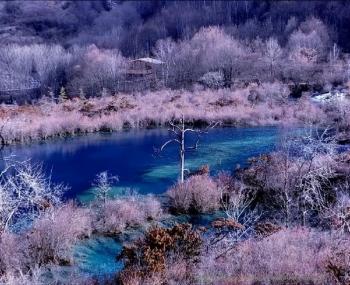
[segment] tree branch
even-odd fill
[[[168,144],[169,144],[173,142],[175,142],[181,144],[179,140],[175,139],[170,139],[172,140],[169,140],[162,145],[160,149],[161,152]]]

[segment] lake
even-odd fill
[[[177,145],[170,145],[158,156],[154,151],[170,138],[167,129],[151,129],[149,130],[132,130],[123,132],[94,134],[47,141],[45,142],[11,146],[4,149],[4,156],[14,155],[16,159],[20,161],[29,159],[35,163],[42,163],[44,169],[55,183],[63,183],[71,188],[65,194],[66,199],[74,198],[84,203],[91,201],[94,197],[92,184],[97,173],[106,170],[119,177],[119,182],[113,189],[113,195],[118,195],[126,188],[136,189],[141,194],[153,193],[160,194],[177,181],[179,168],[178,163],[178,152]],[[249,127],[245,128],[219,128],[211,129],[208,134],[203,134],[197,150],[192,150],[186,153],[186,168],[194,170],[205,164],[209,164],[212,175],[222,170],[233,171],[239,165],[243,167],[247,165],[247,158],[272,151],[278,143],[279,139],[285,130],[274,127]],[[65,270],[77,270],[82,274],[97,276],[107,276],[113,274],[122,267],[121,263],[116,262],[116,256],[120,251],[122,246],[119,241],[108,237],[94,237],[82,241],[75,247],[75,265],[71,268],[61,268]],[[194,142],[195,138],[188,135],[186,139],[189,146]],[[204,221],[203,216],[199,220]],[[207,217],[208,221],[213,217]]]
[[[151,129],[149,130],[133,130],[121,132],[93,134],[24,145],[18,145],[5,148],[4,156],[14,155],[16,159],[20,161],[29,159],[34,163],[42,163],[45,171],[51,176],[54,183],[63,183],[70,188],[65,194],[65,198],[76,198],[83,202],[90,201],[93,197],[92,185],[97,173],[107,170],[111,174],[119,176],[119,181],[112,191],[116,195],[126,188],[136,190],[141,194],[153,193],[158,194],[165,192],[167,188],[176,182],[179,173],[178,158],[178,146],[174,144],[170,145],[159,155],[155,150],[170,138],[167,129]],[[245,128],[219,128],[211,129],[208,134],[202,134],[200,142],[197,150],[191,150],[186,153],[186,168],[194,170],[205,164],[209,165],[213,174],[220,170],[233,171],[238,165],[245,166],[248,158],[271,151],[278,141],[279,135],[282,130],[275,127],[249,127]],[[196,138],[188,134],[186,138],[187,146],[191,146]]]

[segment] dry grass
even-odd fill
[[[225,89],[217,90],[207,90],[181,91],[167,90],[129,95],[119,95],[100,98],[94,98],[83,100],[77,98],[57,104],[43,100],[33,106],[26,106],[4,105],[0,106],[0,115],[3,126],[2,134],[6,143],[25,142],[58,136],[73,135],[79,133],[87,133],[105,130],[115,131],[125,128],[138,128],[165,125],[170,119],[179,118],[183,112],[187,120],[205,123],[219,120],[225,123],[237,125],[274,125],[284,123],[295,123],[307,121],[317,122],[322,120],[326,117],[321,110],[307,100],[301,100],[297,102],[288,102],[285,98],[285,91],[282,85],[274,83],[248,87],[244,89],[233,91]],[[260,99],[256,102],[249,96],[253,91],[258,94]]]
[[[328,268],[333,260],[336,267],[341,268],[345,267],[349,270],[343,257],[339,258],[335,249],[338,245],[339,238],[328,233],[323,233],[304,228],[296,228],[292,229],[286,229],[261,240],[251,239],[239,244],[235,249],[231,251],[223,258],[216,259],[217,252],[212,248],[203,259],[198,271],[197,276],[200,284],[238,284],[242,285],[259,284],[269,284],[273,285],[290,284],[349,284],[347,283],[336,283],[334,275]],[[343,248],[349,245],[349,239],[342,240]]]
[[[141,197],[135,196],[127,196],[129,197],[112,200],[108,200],[103,204],[99,210],[94,212],[94,227],[97,232],[108,233],[119,233],[129,226],[135,226],[145,224],[149,220],[156,220],[162,216],[162,209],[159,201],[152,196]]]
[[[171,206],[175,212],[190,213],[202,213],[214,211],[220,208],[220,200],[221,194],[215,182],[207,175],[194,175],[185,180],[184,183],[177,183],[166,192],[170,198]]]

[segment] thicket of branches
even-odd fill
[[[18,162],[7,159],[7,166],[0,176],[0,226],[0,281],[9,284],[45,284],[50,271],[50,282],[54,282],[61,274],[54,271],[62,265],[72,265],[74,261],[73,250],[78,241],[94,234],[118,236],[130,228],[141,228],[146,231],[139,240],[125,247],[119,257],[125,262],[125,267],[115,279],[116,284],[144,284],[167,283],[196,284],[205,280],[216,282],[227,280],[249,285],[264,281],[274,284],[293,284],[297,282],[315,284],[348,284],[350,273],[349,263],[350,227],[350,196],[349,183],[350,161],[348,152],[340,153],[334,139],[333,130],[310,128],[302,134],[293,134],[283,139],[276,152],[253,159],[247,168],[239,169],[235,176],[225,172],[212,177],[206,167],[197,172],[182,183],[177,183],[167,191],[168,200],[162,206],[156,197],[133,195],[111,199],[111,191],[116,178],[104,171],[97,176],[94,185],[97,200],[88,207],[80,207],[71,202],[63,203],[60,198],[63,188],[51,184],[50,179],[43,174],[41,168],[26,162]],[[224,217],[203,226],[179,225],[172,227],[162,227],[163,212],[169,210],[189,214],[223,213]],[[88,280],[81,276],[71,275],[67,282],[78,284],[87,284]],[[158,222],[158,226],[146,229],[149,221]]]
[[[200,227],[193,231],[185,225],[177,226],[186,228],[188,232],[177,247],[173,248],[172,238],[183,237],[176,233],[173,237],[167,237],[166,229],[150,229],[140,241],[124,248],[122,256],[126,261],[126,267],[120,274],[121,284],[133,284],[138,282],[142,284],[174,283],[187,284],[215,283],[254,284],[262,282],[269,284],[348,284],[350,276],[349,258],[350,230],[349,154],[339,154],[332,134],[328,129],[324,130],[310,129],[300,136],[289,136],[284,139],[276,152],[253,159],[249,167],[239,170],[235,177],[227,173],[220,173],[215,177],[209,177],[207,172],[189,177],[183,184],[178,183],[168,191],[171,206],[181,212],[212,213],[219,210],[225,213],[225,217],[213,221],[210,226]],[[194,247],[192,239],[195,235],[197,240]],[[168,231],[175,231],[176,227]]]
[[[105,12],[107,2],[65,1],[66,7],[46,6],[37,7],[34,2],[20,6],[15,1],[3,6],[2,13],[18,15],[12,19],[4,17],[4,23],[18,24],[15,19],[24,18],[42,38],[24,42],[15,41],[8,38],[2,42],[0,55],[2,83],[4,89],[14,86],[20,90],[27,78],[33,78],[41,83],[41,94],[58,97],[62,86],[68,96],[99,96],[124,90],[125,74],[128,59],[143,56],[152,56],[165,62],[159,75],[164,86],[174,88],[185,87],[197,82],[212,88],[236,86],[238,81],[248,82],[255,81],[280,81],[288,83],[306,82],[319,89],[328,84],[341,84],[347,82],[350,76],[350,65],[347,55],[348,47],[345,39],[348,32],[345,23],[349,20],[344,16],[350,5],[340,2],[329,3],[321,1],[295,2],[216,1],[176,2],[152,2],[122,1],[114,3]],[[51,33],[59,28],[68,30],[72,23],[77,24],[77,29],[71,32],[79,35],[71,39],[50,37],[44,32]],[[30,16],[34,10],[41,16],[32,24]],[[58,16],[61,8],[65,10],[67,20]],[[58,17],[48,20],[45,14],[49,11]],[[55,29],[48,29],[49,22]],[[182,21],[174,21],[178,16]],[[78,8],[83,10],[77,14]]]
[[[24,44],[33,41],[41,41],[90,44],[95,43],[104,48],[117,48],[126,56],[139,56],[149,53],[157,41],[168,37],[178,40],[191,38],[200,28],[215,25],[226,27],[236,33],[239,38],[252,40],[259,36],[264,41],[271,37],[275,37],[283,45],[288,41],[288,37],[299,24],[311,16],[315,16],[324,22],[332,33],[332,40],[338,42],[340,46],[345,52],[349,52],[349,6],[346,1],[212,1],[205,0],[197,1],[138,1],[102,0],[100,1],[60,1],[56,3],[45,1],[39,3],[35,1],[9,1],[0,5],[1,23],[11,26],[18,25],[20,31],[25,29],[25,33],[9,34],[1,42],[20,42],[24,36]]]

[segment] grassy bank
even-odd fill
[[[232,125],[247,125],[251,126],[266,125],[289,124],[304,122],[322,122],[326,117],[324,111],[318,106],[309,102],[307,98],[296,101],[290,101],[287,94],[286,87],[280,84],[265,84],[258,86],[252,86],[234,91],[225,89],[217,90],[195,90],[191,92],[182,90],[178,91],[166,90],[129,95],[119,94],[114,96],[86,99],[77,98],[56,103],[44,98],[36,104],[20,106],[14,105],[0,105],[1,133],[5,144],[20,143],[46,139],[54,137],[102,131],[115,131],[127,128],[141,128],[163,126],[169,121],[179,118],[184,114],[186,120],[198,123],[204,124],[216,121]]]

